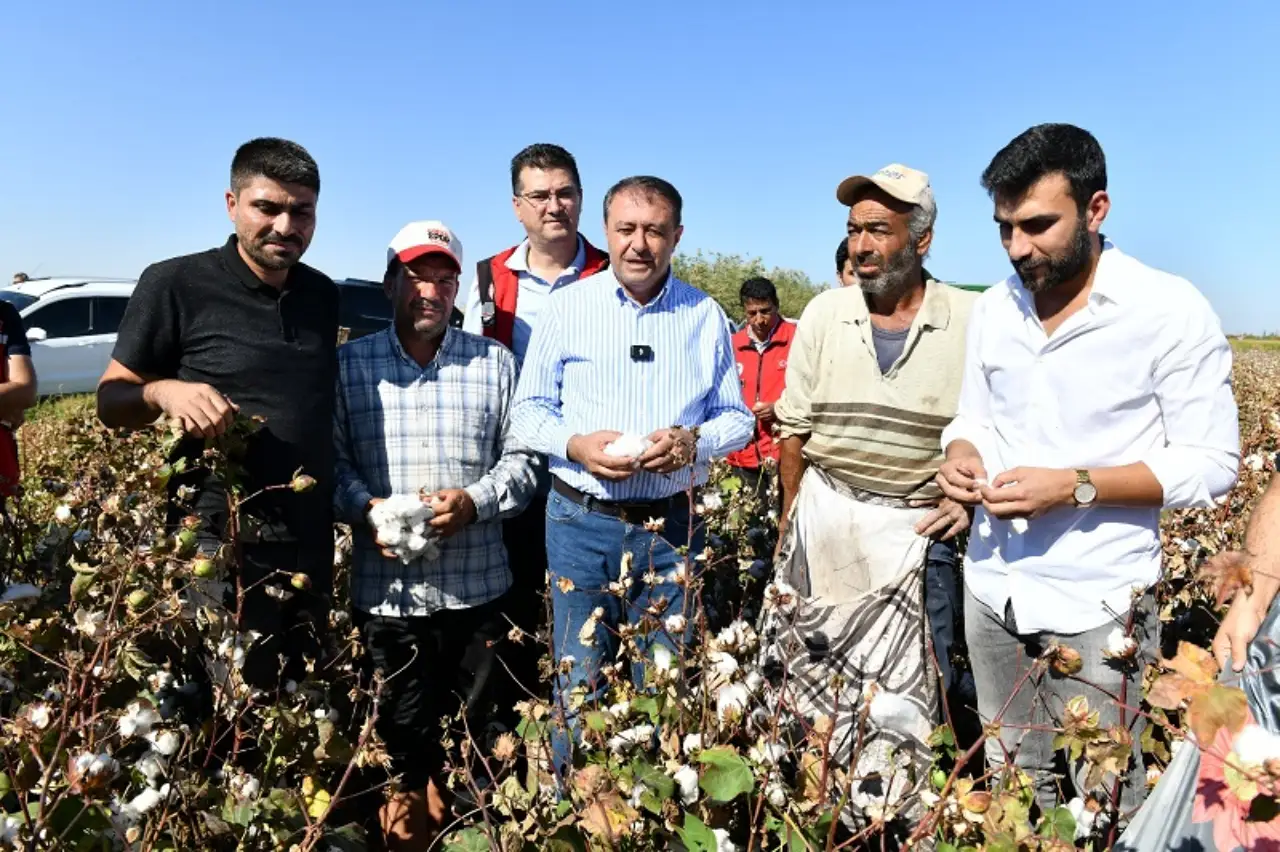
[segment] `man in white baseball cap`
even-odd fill
[[[508,419],[517,376],[515,357],[501,343],[450,326],[462,265],[462,245],[451,229],[438,220],[406,224],[387,250],[386,291],[393,304],[394,323],[384,331],[358,339],[340,348],[335,423],[337,507],[354,531],[351,594],[354,622],[361,631],[371,665],[387,674],[377,726],[402,785],[380,812],[388,849],[424,849],[447,821],[441,724],[464,711],[472,735],[484,730],[499,646],[509,629],[502,614],[511,580],[501,521],[522,511],[537,489],[536,456],[508,440]],[[428,509],[426,529],[414,527],[423,506]],[[461,725],[452,740],[463,742]]]

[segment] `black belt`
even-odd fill
[[[599,499],[573,488],[558,477],[553,477],[553,490],[570,501],[591,511],[617,518],[632,525],[642,525],[651,518],[664,518],[671,509],[677,505],[677,501],[685,499],[686,495],[682,493],[651,501],[608,501]]]

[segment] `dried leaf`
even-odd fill
[[[1212,743],[1220,728],[1226,727],[1233,736],[1243,727],[1248,717],[1247,699],[1243,691],[1234,687],[1216,685],[1192,698],[1188,711],[1190,726],[1198,741],[1203,744]]]
[[[1219,609],[1232,599],[1238,591],[1252,592],[1253,583],[1253,573],[1249,555],[1237,550],[1218,554],[1205,561],[1198,571],[1198,579],[1211,585],[1214,590],[1216,602]]]

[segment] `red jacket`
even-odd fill
[[[763,352],[759,351],[750,337],[747,326],[732,336],[732,341],[745,403],[749,409],[757,402],[774,403],[781,397],[785,384],[785,375],[791,345],[796,328],[795,322],[780,320]],[[765,458],[779,459],[779,452],[770,432],[762,428],[757,420],[754,439],[746,447],[728,456],[727,461],[736,467],[759,468]]]
[[[518,273],[507,267],[506,263],[520,246],[517,245],[494,256],[480,261],[477,266],[484,336],[499,341],[508,347],[512,347],[519,285]],[[609,264],[608,255],[593,246],[583,237],[584,254],[585,258],[583,268],[579,273],[579,278],[585,278],[607,268]]]

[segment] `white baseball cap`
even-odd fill
[[[870,176],[856,175],[847,178],[839,184],[836,193],[838,201],[845,206],[853,206],[861,190],[868,186],[877,187],[892,197],[909,204],[923,206],[934,200],[928,174],[900,164],[892,164],[882,168]]]
[[[447,255],[457,266],[460,273],[462,269],[463,256],[461,243],[451,229],[442,222],[437,220],[410,222],[398,232],[389,245],[387,257],[388,264],[397,259],[402,263],[408,263],[427,254],[437,253]]]

